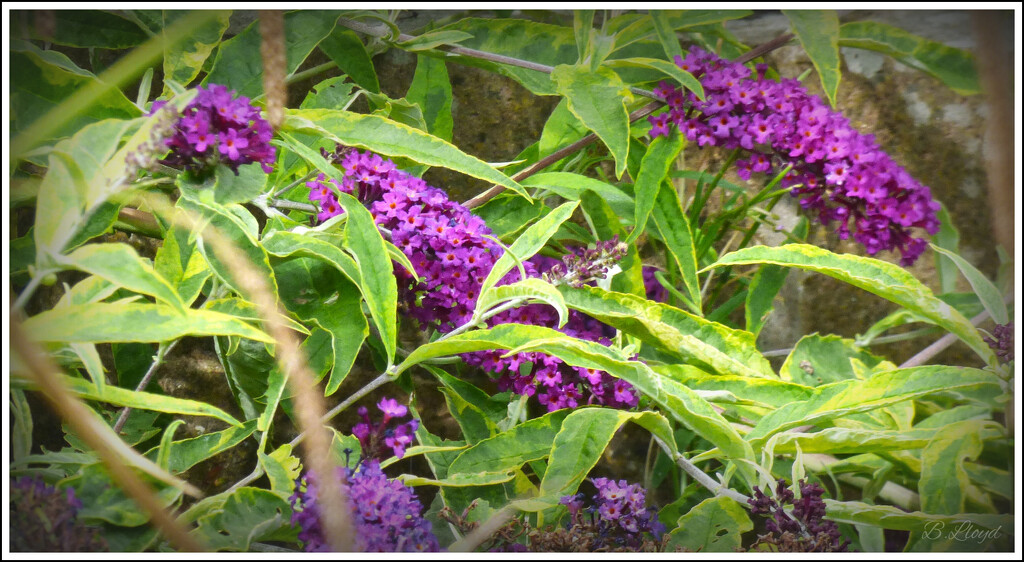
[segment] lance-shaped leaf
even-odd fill
[[[261,38],[258,21],[249,25],[244,31],[220,44],[211,70],[202,83],[205,87],[211,84],[224,85],[236,91],[238,95],[256,98],[263,94],[263,67],[261,55]],[[300,10],[284,14],[285,56],[286,60],[285,73],[291,74],[303,63],[311,51],[334,29],[338,12]]]
[[[615,161],[615,176],[620,177],[625,170],[629,147],[629,115],[626,105],[627,101],[632,97],[625,83],[610,69],[601,67],[594,71],[587,66],[559,65],[551,73],[551,79],[555,82],[558,93],[567,99],[569,109],[586,127],[594,132],[608,148]]]
[[[168,453],[169,464],[167,468],[171,472],[180,473],[185,471],[199,463],[239,444],[251,435],[256,430],[256,420],[250,420],[241,425],[229,428],[221,431],[205,434],[194,438],[171,442]],[[149,458],[155,460],[160,448],[154,448],[144,454]]]
[[[345,74],[361,87],[373,93],[379,93],[380,91],[377,75],[370,57],[362,41],[356,33],[337,25],[332,32],[320,43],[320,49],[332,59]]]
[[[685,140],[681,134],[674,134],[667,136],[660,136],[652,141],[642,159],[639,172],[634,185],[635,202],[634,229],[624,242],[633,243],[641,233],[645,231],[648,218],[659,196],[659,192],[675,159],[683,147]]]
[[[454,474],[442,479],[433,479],[412,475],[403,474],[398,477],[407,486],[416,486],[431,485],[443,487],[467,487],[486,486],[508,482],[516,477],[516,471],[485,471],[477,473],[464,473]]]
[[[606,60],[605,65],[612,68],[621,67],[631,67],[652,68],[661,72],[676,80],[679,84],[695,94],[699,99],[704,100],[705,94],[703,87],[699,80],[690,73],[682,69],[673,63],[665,60],[641,57],[633,57],[631,58]]]
[[[528,198],[526,192],[520,185],[485,162],[463,152],[453,145],[439,138],[414,128],[377,115],[363,115],[341,110],[315,109],[287,110],[283,130],[309,133],[322,136],[341,144],[358,147],[392,157],[403,157],[422,164],[447,168],[500,185]]]
[[[140,258],[133,248],[125,244],[107,243],[109,244],[91,244],[80,248],[68,255],[57,258],[57,262],[104,278],[115,284],[140,293],[150,295],[179,309],[185,308],[183,301],[171,285],[157,273],[149,262]]]
[[[268,490],[249,487],[243,487],[232,492],[220,507],[197,519],[197,528],[191,533],[210,549],[246,552],[250,549],[253,543],[261,541],[287,541],[296,539],[296,530],[291,523],[291,506],[287,500]]]
[[[95,400],[119,406],[150,410],[173,414],[213,417],[235,426],[242,426],[240,422],[219,408],[202,402],[149,393],[130,390],[111,385],[105,385],[102,392],[97,391],[96,387],[87,381],[77,378],[62,375],[61,379],[63,384],[72,392],[82,398],[89,400]]]
[[[425,344],[418,347],[400,364],[395,369],[396,376],[416,364],[432,358],[455,355],[476,351],[515,348],[536,339],[564,336],[561,332],[545,327],[507,323],[484,330],[475,330],[456,335],[446,339]]]
[[[409,102],[420,106],[429,133],[450,142],[452,138],[453,129],[452,106],[453,98],[451,84],[446,66],[444,61],[423,55],[418,55],[416,69],[411,83],[405,97]]]
[[[826,518],[839,523],[861,524],[876,526],[886,529],[914,531],[921,531],[928,528],[951,531],[966,521],[983,528],[992,530],[1001,529],[1007,532],[1014,527],[1014,515],[987,514],[983,513],[933,514],[919,511],[907,512],[894,506],[880,505],[872,505],[855,501],[839,501],[825,497],[826,511]]]
[[[703,398],[695,392],[671,379],[660,377],[642,362],[628,360],[618,351],[593,342],[561,336],[556,338],[539,339],[514,349],[513,352],[540,351],[550,354],[573,366],[603,370],[632,384],[635,388],[658,404],[670,415],[715,445],[731,458],[753,460],[753,451],[732,426]]]
[[[559,287],[569,307],[589,315],[603,322],[671,352],[682,353],[699,361],[724,374],[759,377],[773,376],[770,366],[757,350],[752,334],[712,322],[662,303],[658,303],[631,295],[586,286],[581,288]]]
[[[968,320],[949,305],[935,297],[931,291],[907,271],[895,265],[875,259],[845,254],[836,254],[816,246],[803,244],[790,244],[778,247],[765,247],[761,246],[743,249],[726,255],[710,267],[732,265],[766,263],[799,268],[821,273],[853,285],[891,301],[910,310],[958,336],[990,365],[998,364],[995,355]]]
[[[428,50],[442,45],[458,43],[467,39],[471,39],[474,36],[465,32],[454,30],[439,30],[428,32],[406,41],[395,44],[405,50],[414,51]]]
[[[693,366],[676,364],[669,365],[654,365],[652,370],[661,375],[669,378],[693,390],[708,391],[726,391],[740,399],[759,402],[771,408],[777,408],[793,402],[806,400],[814,395],[814,388],[780,380],[729,375],[715,375]]]
[[[188,241],[189,235],[187,230],[172,226],[165,234],[163,243],[157,251],[154,259],[153,268],[161,277],[169,282],[186,306],[191,305],[199,295],[203,286],[212,273],[201,253],[196,246]]]
[[[814,395],[807,400],[786,405],[763,417],[747,435],[747,440],[756,448],[760,448],[771,435],[802,425],[827,423],[836,418],[868,411],[939,392],[976,389],[984,387],[993,390],[1003,389],[1003,382],[994,374],[976,369],[961,367],[937,366],[926,366],[881,372],[865,380],[846,380],[818,387]]]
[[[448,474],[473,473],[488,471],[502,471],[518,469],[528,462],[546,458],[551,452],[552,443],[569,411],[563,409],[520,424],[506,431],[478,442],[458,455],[448,468]]]
[[[532,225],[522,234],[496,262],[482,284],[480,289],[481,295],[485,294],[513,268],[517,262],[521,262],[531,257],[539,251],[555,233],[560,225],[570,217],[578,205],[578,202],[567,202],[552,211]]]
[[[355,198],[345,193],[337,193],[337,199],[348,215],[345,230],[348,249],[353,253],[360,272],[363,297],[366,302],[375,325],[384,344],[389,365],[393,363],[397,340],[397,283],[384,241],[369,211]]]
[[[945,432],[946,428],[932,428],[897,431],[872,429],[838,428],[831,428],[813,433],[781,433],[774,438],[774,454],[794,454],[798,446],[803,453],[848,454],[884,452],[882,451],[921,449],[927,447],[940,432]],[[980,440],[994,439],[1003,435],[998,431],[990,428],[978,434]]]
[[[830,10],[782,10],[789,20],[796,35],[819,75],[822,85],[831,105],[834,107],[841,75],[839,52],[839,22],[837,12]]]
[[[848,379],[861,378],[850,361],[855,359],[871,370],[883,364],[884,359],[856,346],[853,341],[834,335],[811,334],[800,339],[780,369],[780,378],[812,387]],[[895,366],[890,363],[886,363],[890,368]]]
[[[605,182],[578,174],[563,172],[546,172],[533,175],[521,181],[522,186],[530,188],[546,189],[568,200],[580,200],[586,190],[592,191],[604,199],[614,212],[620,216],[632,216],[634,212],[634,200],[623,191]]]
[[[233,335],[272,344],[274,339],[262,331],[233,316],[208,310],[187,309],[183,315],[180,310],[166,305],[138,303],[107,303],[97,302],[83,305],[70,305],[43,312],[26,320],[25,329],[35,341],[74,342],[152,342],[169,341],[185,336]]]
[[[356,261],[339,248],[328,242],[309,235],[305,235],[288,231],[274,231],[262,240],[262,246],[270,254],[279,257],[297,256],[321,259],[334,266],[351,281],[359,287],[361,278]]]
[[[872,50],[888,55],[911,67],[924,71],[941,80],[949,87],[961,95],[971,95],[981,92],[975,61],[970,51],[952,47],[914,35],[904,30],[888,24],[868,21],[844,23],[839,29],[839,45],[845,47],[854,47]]]
[[[182,39],[169,45],[164,54],[163,66],[165,81],[163,94],[169,96],[171,89],[166,85],[169,79],[183,85],[188,85],[196,78],[212,52],[220,43],[221,39],[229,24],[230,11],[217,11],[210,20],[193,29]],[[165,9],[161,14],[164,28],[186,12]]]
[[[922,509],[929,513],[957,514],[963,512],[968,494],[968,487],[972,486],[964,464],[965,460],[976,460],[983,448],[981,433],[984,427],[992,422],[984,420],[965,420],[942,428],[925,447],[921,454],[921,475],[918,485],[918,490],[921,495]]]
[[[656,412],[628,412],[606,408],[583,408],[574,411],[566,417],[551,446],[548,465],[541,483],[539,497],[514,503],[518,508],[527,511],[536,511],[557,505],[562,496],[574,494],[582,482],[600,459],[615,433],[626,421],[632,421],[648,430],[663,443],[674,450],[674,438],[667,420]]]
[[[931,247],[934,251],[947,257],[954,263],[968,281],[982,303],[997,324],[1006,324],[1010,321],[1006,305],[999,290],[985,275],[958,254],[932,244]]]
[[[695,312],[700,313],[702,308],[699,281],[697,275],[698,266],[690,224],[679,200],[678,195],[670,182],[662,181],[657,196],[652,212],[655,227],[659,236],[665,243],[669,255],[678,268],[683,279],[686,293]]]
[[[568,311],[561,293],[553,285],[539,278],[529,278],[513,284],[495,287],[480,296],[477,302],[477,308],[481,313],[509,300],[518,299],[538,300],[552,306],[558,312],[559,320],[558,327],[561,328],[568,321]]]

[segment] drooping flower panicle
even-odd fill
[[[11,551],[19,552],[93,552],[107,549],[107,544],[96,528],[83,525],[77,517],[82,504],[70,487],[63,490],[46,484],[39,478],[23,477],[10,483],[10,525]]]
[[[378,225],[390,232],[392,242],[409,258],[420,278],[414,279],[398,267],[399,295],[409,314],[424,328],[447,333],[471,320],[482,283],[504,250],[491,237],[492,232],[481,219],[421,179],[397,169],[394,163],[375,154],[344,148],[324,155],[340,163],[345,178],[341,181],[321,175],[308,183],[310,200],[319,205],[318,222],[343,213],[335,191],[353,195],[368,207]],[[589,403],[621,407],[635,406],[639,397],[629,384],[598,370],[570,367],[558,359],[538,352],[519,353],[506,358],[501,350],[464,353],[465,362],[499,375],[498,388],[538,398],[550,411]],[[510,322],[556,328],[558,321],[557,313],[546,305],[533,304],[510,309],[487,320],[491,326]],[[607,242],[563,264],[572,263],[574,281],[581,275],[592,277],[609,266],[609,258],[622,250],[616,242]],[[610,344],[605,326],[587,316],[572,311],[563,332],[573,337]],[[538,256],[522,263],[527,277],[540,277],[558,263],[555,259]],[[498,285],[520,281],[520,272],[513,268]],[[549,275],[550,279],[566,277],[567,271],[559,275]]]
[[[836,522],[825,519],[826,509],[822,497],[824,490],[818,483],[799,482],[800,498],[797,498],[784,479],[778,479],[773,497],[766,496],[756,485],[754,488],[755,496],[748,500],[753,514],[767,516],[766,527],[771,536],[760,537],[758,543],[770,544],[777,548],[788,551],[819,552],[835,552],[848,550],[849,541],[843,540]],[[792,517],[785,509],[785,505],[792,505]]]
[[[250,104],[250,99],[244,96],[235,98],[235,92],[221,85],[212,84],[208,87],[198,86],[197,95],[183,111],[175,124],[174,134],[165,141],[171,153],[161,162],[166,166],[195,172],[207,170],[218,163],[224,163],[237,174],[239,166],[259,162],[266,173],[271,173],[277,150],[270,143],[273,133],[271,126],[261,115],[259,108]],[[156,112],[163,106],[163,102],[156,102],[150,112]]]
[[[644,545],[657,544],[666,527],[657,520],[656,512],[646,508],[646,494],[643,488],[637,484],[630,484],[625,480],[614,480],[606,478],[594,478],[590,480],[598,490],[587,503],[584,493],[562,497],[561,502],[569,511],[570,519],[566,526],[566,533],[586,543],[586,551],[613,550],[635,551],[648,550]]]
[[[745,65],[729,62],[695,46],[686,57],[676,56],[676,65],[699,77],[705,92],[705,101],[664,82],[654,91],[668,103],[669,111],[650,117],[652,137],[670,134],[670,123],[700,146],[710,145],[745,149],[747,156],[737,161],[737,173],[748,180],[753,172],[773,174],[792,164],[792,168],[783,179],[781,187],[790,187],[804,209],[815,212],[823,225],[837,224],[835,230],[842,240],[852,235],[872,255],[883,250],[899,250],[904,265],[912,264],[928,245],[925,239],[912,236],[910,228],[919,227],[934,235],[939,229],[938,203],[933,200],[929,188],[920,184],[878,147],[872,135],[861,134],[839,113],[832,110],[816,96],[809,94],[794,78],[778,82],[765,78],[762,65],[754,76]]]
[[[396,479],[387,479],[376,459],[363,459],[356,468],[339,467],[337,476],[346,492],[354,523],[356,547],[363,552],[437,552],[440,548],[429,521],[422,517],[423,507],[411,489]],[[299,538],[307,552],[327,552],[328,548],[321,524],[319,504],[332,499],[320,497],[313,474],[306,474],[297,484],[291,499],[293,508],[292,523],[300,527]]]
[[[407,446],[411,444],[414,439],[415,432],[419,425],[419,421],[413,417],[407,422],[397,424],[393,423],[407,415],[408,411],[407,407],[390,398],[383,398],[377,405],[383,414],[381,421],[375,425],[370,419],[367,408],[359,407],[358,414],[365,420],[352,428],[352,433],[359,440],[364,457],[383,460],[393,454],[399,458],[403,457]]]

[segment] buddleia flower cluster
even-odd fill
[[[164,142],[171,152],[161,163],[169,167],[195,172],[207,171],[220,162],[237,174],[239,166],[259,162],[266,173],[271,173],[277,150],[270,144],[273,133],[271,126],[261,115],[259,108],[252,105],[246,96],[235,97],[235,91],[220,85],[212,84],[208,87],[198,86],[196,96],[184,110],[174,125],[174,134]],[[156,112],[163,107],[164,102],[155,102],[150,113]]]
[[[807,483],[803,480],[799,481],[800,497],[796,498],[795,494],[789,488],[785,479],[778,479],[773,497],[766,496],[756,485],[754,488],[755,496],[747,501],[751,507],[751,514],[767,516],[766,527],[770,534],[760,537],[751,548],[752,551],[763,545],[778,551],[790,552],[839,552],[847,550],[850,541],[842,540],[837,523],[825,519],[825,504],[822,498],[824,490],[818,483]],[[791,514],[786,511],[785,505],[792,505]]]
[[[339,467],[337,477],[346,493],[351,510],[357,550],[364,552],[438,552],[440,548],[429,521],[422,517],[423,506],[410,488],[396,479],[390,479],[383,473],[377,460],[364,458],[355,468]],[[320,497],[314,474],[308,473],[297,482],[296,490],[290,499],[293,507],[292,523],[300,528],[298,536],[306,552],[329,552],[323,531],[320,515],[320,503],[335,500]]]
[[[783,179],[781,187],[790,187],[803,208],[816,213],[824,226],[837,223],[835,230],[842,240],[852,235],[872,255],[883,250],[899,250],[903,266],[912,264],[928,245],[925,239],[912,236],[910,228],[919,227],[934,235],[939,229],[938,206],[928,190],[879,148],[872,135],[859,134],[841,114],[830,109],[821,99],[808,93],[795,78],[777,82],[765,78],[762,64],[754,74],[742,64],[729,62],[695,46],[685,57],[677,56],[675,62],[682,69],[698,76],[706,94],[704,101],[663,81],[654,92],[666,101],[669,111],[650,117],[652,138],[669,134],[672,124],[699,146],[707,145],[746,150],[746,157],[737,161],[737,173],[746,180],[755,172],[774,174],[790,164],[792,168]]]
[[[410,317],[418,321],[422,328],[446,333],[470,321],[484,280],[504,251],[494,240],[484,221],[456,202],[449,200],[446,193],[418,178],[398,169],[394,163],[375,154],[349,149],[341,149],[325,155],[331,160],[340,162],[343,180],[328,178],[322,174],[308,183],[310,200],[318,206],[317,220],[321,222],[344,212],[337,200],[336,191],[353,195],[368,208],[379,226],[389,232],[393,243],[407,256],[420,276],[415,279],[401,268],[396,269],[399,285],[399,297]],[[538,352],[519,353],[506,358],[501,350],[463,354],[464,361],[498,376],[499,389],[535,397],[550,411],[589,403],[620,407],[636,406],[638,395],[629,384],[604,372],[568,366],[558,359]],[[490,326],[511,322],[555,328],[559,322],[556,312],[546,305],[532,304],[508,310],[488,319]],[[573,337],[609,344],[607,328],[592,318],[573,311],[562,332]],[[602,257],[606,265],[588,264],[586,251],[573,266],[576,276],[582,273],[591,275],[606,267],[610,251],[617,247],[618,243],[603,243],[600,248],[594,248],[591,257]],[[541,277],[558,261],[538,256],[522,263],[526,277]],[[514,283],[522,278],[518,269],[513,269],[498,284]]]
[[[91,552],[107,550],[107,543],[98,533],[99,529],[83,525],[76,517],[83,505],[70,487],[62,490],[44,483],[40,478],[22,477],[12,482],[10,486],[10,547],[12,552]]]
[[[364,421],[352,427],[352,434],[359,440],[364,457],[382,460],[388,457],[392,453],[400,459],[404,456],[405,448],[412,443],[419,422],[415,417],[404,423],[395,423],[408,414],[408,408],[391,398],[384,398],[376,405],[384,415],[379,423],[373,423],[370,419],[367,408],[361,406],[357,411]]]
[[[568,508],[570,519],[563,529],[544,532],[534,532],[530,534],[531,546],[537,550],[550,550],[584,552],[607,551],[656,551],[661,548],[661,539],[666,527],[658,521],[654,510],[647,509],[645,490],[639,484],[630,484],[625,480],[615,480],[604,478],[590,479],[597,490],[588,503],[583,493],[563,497],[560,502]]]

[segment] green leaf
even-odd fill
[[[447,474],[476,473],[491,471],[499,472],[518,469],[528,462],[545,458],[550,454],[552,443],[570,410],[559,410],[520,424],[495,436],[483,439],[459,454],[449,466]]]
[[[776,409],[792,402],[807,400],[815,393],[813,388],[785,381],[769,379],[728,375],[713,375],[695,367],[678,365],[656,365],[651,368],[657,373],[670,378],[691,389],[699,391],[726,391],[740,399],[759,402]]]
[[[233,316],[207,310],[188,309],[184,313],[172,307],[159,304],[125,303],[107,303],[98,302],[82,305],[70,305],[43,312],[28,319],[23,326],[35,341],[106,343],[104,342],[156,342],[173,340],[185,336],[234,335],[269,343],[275,341],[270,336]]]
[[[935,393],[987,387],[1002,388],[1002,381],[995,375],[981,370],[962,367],[926,366],[880,372],[864,380],[846,380],[818,387],[813,396],[804,401],[788,404],[763,417],[745,438],[756,448],[760,447],[771,435],[803,425],[817,425],[841,417],[872,410]]]
[[[452,112],[453,97],[450,80],[445,63],[441,60],[430,57],[419,55],[417,59],[417,64],[413,79],[406,94],[405,99],[412,103],[419,105],[423,113],[423,118],[427,125],[427,132],[448,142],[452,140],[453,123]]]
[[[682,353],[704,363],[723,374],[759,377],[775,377],[770,366],[757,350],[752,334],[709,321],[676,308],[630,295],[608,291],[595,287],[559,287],[568,306],[638,338],[642,341],[674,353]]]
[[[300,109],[347,109],[356,98],[358,94],[354,94],[355,84],[346,81],[347,77],[343,75],[324,80],[314,85],[300,104]]]
[[[54,10],[54,35],[44,38],[57,45],[83,48],[124,49],[136,46],[148,39],[146,33],[135,23],[112,12],[97,10]]]
[[[485,295],[498,282],[518,263],[527,260],[539,251],[557,230],[559,226],[569,218],[578,206],[578,202],[566,202],[529,227],[508,249],[496,262],[482,284],[480,290],[481,296]]]
[[[455,44],[474,37],[471,34],[456,30],[437,30],[424,33],[407,41],[396,43],[396,46],[408,51],[420,51],[432,49],[442,45]]]
[[[558,289],[549,283],[539,278],[528,278],[512,284],[492,288],[477,299],[476,309],[481,314],[500,304],[513,299],[528,299],[524,306],[530,301],[538,300],[555,308],[559,316],[558,328],[562,328],[568,320],[568,311],[565,304],[564,299]]]
[[[963,512],[970,483],[970,479],[964,467],[964,460],[976,460],[981,453],[983,447],[980,433],[985,425],[992,423],[984,420],[967,420],[954,423],[941,429],[924,448],[921,454],[921,475],[918,485],[923,510],[929,513],[955,514]]]
[[[855,501],[838,501],[825,497],[826,511],[825,517],[838,523],[845,523],[871,525],[887,529],[911,531],[939,532],[941,536],[962,525],[965,521],[977,526],[993,530],[1001,529],[1008,534],[1014,525],[1013,515],[1003,514],[958,513],[954,515],[925,513],[920,511],[907,512],[897,507],[884,505],[872,505]]]
[[[573,30],[568,27],[516,19],[464,18],[440,29],[464,31],[474,36],[461,42],[461,46],[516,58],[550,66],[575,63],[579,59]],[[517,81],[536,95],[554,95],[556,91],[554,84],[548,74],[540,71],[532,70],[480,60],[472,57],[458,57],[458,62],[494,71]],[[450,54],[446,54],[446,60],[452,60]]]
[[[107,187],[115,179],[106,177],[103,170],[104,166],[116,151],[117,145],[130,123],[122,121],[109,120],[85,126],[70,139],[59,142],[48,158],[48,168],[41,184],[37,198],[36,218],[33,230],[37,256],[37,269],[49,268],[53,258],[83,241],[80,232],[90,230],[93,237],[97,234],[90,222],[90,212],[95,215],[108,214],[109,209],[99,208],[102,201],[98,192]],[[113,205],[115,216],[117,207]],[[103,224],[98,225],[105,231]]]
[[[577,47],[578,57],[578,62],[584,62],[590,48],[591,39],[594,33],[593,25],[594,15],[594,10],[574,10],[573,15],[573,26],[575,41]]]
[[[163,243],[156,253],[153,266],[155,272],[169,282],[186,306],[191,305],[199,295],[206,281],[212,274],[205,260],[194,243],[189,243],[189,233],[184,229],[172,227],[165,234]]]
[[[345,209],[347,217],[345,228],[347,247],[352,252],[360,271],[361,279],[360,287],[372,318],[385,347],[389,366],[393,364],[397,340],[397,284],[384,242],[371,214],[357,199],[345,193],[338,193],[337,197],[340,205]]]
[[[211,53],[219,44],[229,25],[230,11],[217,11],[210,20],[193,29],[179,41],[172,43],[165,50],[163,62],[164,80],[165,84],[162,95],[169,97],[172,92],[167,82],[172,80],[183,85],[189,85],[199,74]],[[162,16],[164,28],[185,12],[164,10]]]
[[[82,502],[82,507],[77,514],[77,520],[86,524],[104,522],[123,527],[137,527],[150,521],[148,513],[138,507],[134,500],[124,492],[120,486],[113,482],[105,466],[101,462],[85,466],[76,474],[62,481],[62,484],[74,489],[76,499]],[[173,487],[157,483],[158,489],[154,490],[158,503],[164,507],[169,507],[179,499],[182,493]],[[143,477],[152,484],[152,479]]]
[[[544,157],[579,140],[587,134],[588,130],[568,108],[568,101],[563,97],[549,116],[542,131],[538,146],[538,156]]]
[[[59,257],[58,263],[102,277],[115,284],[136,292],[153,296],[167,304],[183,310],[187,307],[175,290],[164,278],[160,276],[149,262],[139,257],[134,248],[125,244],[114,243],[92,244],[80,248],[68,255]]]
[[[691,227],[674,188],[671,183],[663,181],[659,189],[652,214],[654,225],[660,238],[664,241],[668,251],[668,255],[674,262],[680,271],[690,303],[696,313],[701,314],[702,307],[699,281],[697,275],[698,267]]]
[[[665,179],[673,163],[683,147],[685,140],[681,134],[657,137],[651,143],[641,162],[640,169],[634,185],[634,192],[636,200],[634,219],[634,229],[624,242],[632,243],[645,231],[649,215],[654,207]]]
[[[775,444],[773,450],[775,454],[795,454],[798,447],[805,454],[818,453],[833,454],[881,453],[886,451],[920,449],[925,448],[941,429],[935,428],[897,431],[890,430],[841,428],[830,428],[818,432],[810,433],[782,433],[773,438]]]
[[[630,57],[632,58],[616,59],[606,61],[605,65],[612,68],[625,67],[629,67],[652,68],[672,78],[682,86],[693,93],[701,100],[705,99],[705,94],[703,86],[699,80],[690,73],[681,69],[681,68],[673,63],[664,60],[641,57]]]
[[[94,75],[80,69],[73,70],[63,65],[55,64],[46,56],[32,50],[11,50],[10,55],[10,74],[18,79],[11,82],[10,97],[10,130],[12,137],[12,160],[17,158],[20,151],[18,134],[26,130],[75,92],[100,86],[100,82]],[[58,138],[74,134],[88,124],[108,119],[126,120],[141,116],[141,110],[118,90],[112,88],[102,95],[84,111],[67,121],[48,138]]]
[[[841,75],[839,52],[839,37],[840,33],[838,16],[835,11],[817,10],[783,10],[783,14],[789,19],[793,30],[818,73],[824,90],[831,104],[834,108]]]
[[[998,288],[981,272],[958,254],[931,243],[932,250],[946,257],[954,263],[968,281],[981,301],[985,308],[996,323],[1005,325],[1010,322],[1006,305]]]
[[[510,242],[512,237],[517,235],[534,221],[544,215],[548,210],[544,204],[537,200],[528,200],[521,197],[509,194],[502,194],[473,210],[475,214],[482,218],[492,230],[493,234],[504,242]]]
[[[782,379],[813,387],[848,379],[860,378],[851,363],[851,359],[856,359],[869,368],[874,368],[885,360],[857,347],[853,341],[833,335],[821,336],[816,333],[802,337],[787,358],[779,373]]]
[[[212,68],[201,85],[218,84],[237,91],[237,95],[255,98],[263,96],[263,67],[260,53],[261,39],[258,21],[251,24],[243,31],[234,37],[220,43]],[[301,10],[284,14],[284,29],[286,63],[285,74],[291,74],[302,64],[310,53],[335,27],[337,12]]]
[[[566,199],[573,200],[580,200],[584,191],[590,190],[599,195],[605,200],[615,213],[621,216],[633,216],[634,203],[632,198],[621,190],[605,182],[578,174],[565,172],[546,172],[533,175],[521,182],[524,187],[548,190]]]
[[[278,296],[278,286],[271,267],[268,254],[257,241],[258,227],[256,220],[247,209],[237,204],[221,205],[200,194],[208,192],[193,193],[190,189],[184,188],[176,206],[199,215],[233,243],[236,249],[245,254],[253,268],[265,277],[273,294]],[[235,277],[240,273],[224,262],[215,248],[204,241],[201,235],[199,249],[214,273],[237,292],[243,293]]]
[[[465,473],[456,474],[440,479],[433,479],[412,475],[403,474],[399,477],[404,485],[413,487],[427,485],[458,488],[467,487],[488,486],[508,482],[516,477],[515,472],[511,471],[487,471],[473,474]]]
[[[319,44],[321,50],[337,64],[339,68],[357,84],[370,92],[379,93],[380,89],[376,73],[371,59],[364,45],[356,33],[337,25]]]
[[[745,316],[745,325],[747,330],[757,336],[765,325],[769,316],[774,309],[773,302],[784,284],[789,272],[787,268],[776,266],[766,265],[758,269],[747,289],[747,294],[744,312]]]
[[[743,506],[733,499],[723,496],[717,496],[701,502],[678,520],[676,529],[669,534],[668,549],[682,548],[694,552],[727,552],[734,553],[741,545],[741,535],[753,529],[753,524]]]
[[[629,149],[629,115],[626,105],[632,98],[627,86],[614,71],[603,67],[593,71],[588,67],[565,65],[558,65],[551,73],[551,79],[555,82],[557,93],[568,99],[568,108],[586,127],[594,132],[608,148],[615,161],[615,174],[618,178],[624,173]]]
[[[671,23],[664,17],[664,13],[659,10],[651,11],[651,23],[669,61],[673,61],[676,56],[682,56],[682,49],[679,43],[679,39],[672,28]]]
[[[295,483],[301,472],[301,461],[292,454],[292,447],[288,444],[284,444],[269,454],[259,453],[259,462],[267,474],[272,491],[283,496],[290,496],[295,490]]]
[[[213,417],[235,426],[242,426],[240,422],[220,409],[206,403],[161,395],[134,391],[111,385],[105,385],[102,392],[98,392],[94,385],[82,379],[62,375],[61,380],[67,388],[81,398],[104,402],[117,406],[124,406],[173,414]]]
[[[328,242],[317,238],[311,235],[287,231],[274,231],[262,240],[262,245],[269,254],[279,257],[299,256],[320,259],[334,266],[351,281],[358,286],[361,278],[357,264],[355,260],[339,248]]]
[[[296,529],[292,527],[290,520],[292,512],[289,502],[273,492],[257,488],[243,487],[230,494],[220,508],[199,518],[197,522],[197,528],[190,533],[209,549],[245,552],[249,550],[253,543],[263,541],[284,541],[297,539]]]
[[[318,110],[287,110],[283,131],[298,131],[321,135],[333,141],[349,146],[354,146],[392,157],[403,157],[428,166],[441,166],[506,187],[525,197],[527,193],[520,185],[486,163],[463,152],[446,141],[413,128],[375,115],[362,115],[345,111],[316,109]]]
[[[206,434],[194,438],[177,441],[170,443],[167,457],[169,461],[167,468],[170,472],[180,473],[185,471],[205,460],[234,447],[249,437],[256,430],[256,420],[250,420],[243,424],[220,431]],[[158,448],[154,448],[144,454],[154,460],[158,453]]]
[[[939,231],[933,237],[933,244],[951,252],[959,254],[960,233],[955,226],[946,208],[943,206],[935,213],[941,224]],[[941,253],[935,252],[933,255],[941,293],[951,293],[956,291],[958,272],[956,264]]]
[[[907,65],[927,73],[939,79],[960,95],[970,95],[980,93],[980,87],[975,60],[969,51],[952,47],[914,35],[896,27],[882,23],[867,21],[844,23],[839,30],[839,46],[873,50],[890,56]]]
[[[295,258],[276,265],[275,270],[282,288],[281,299],[286,308],[305,323],[318,326],[330,334],[331,362],[333,368],[325,390],[325,395],[334,394],[351,370],[359,351],[369,332],[369,327],[360,305],[360,293],[356,285],[347,280],[326,261],[310,258]]]
[[[818,272],[848,283],[891,301],[912,311],[956,335],[967,344],[982,358],[991,365],[998,364],[994,354],[967,319],[947,304],[935,297],[930,290],[905,270],[895,265],[875,259],[851,255],[839,255],[811,245],[801,244],[791,244],[778,247],[751,247],[725,255],[710,267],[729,265],[764,263],[794,267]]]
[[[667,419],[654,412],[627,412],[605,408],[582,408],[574,411],[566,417],[551,446],[549,462],[540,486],[540,497],[518,503],[518,507],[527,511],[536,511],[544,505],[551,506],[557,505],[562,496],[574,494],[582,482],[600,459],[615,433],[627,421],[632,421],[651,431],[655,436],[670,447],[674,446],[674,439]]]

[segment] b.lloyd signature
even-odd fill
[[[993,539],[999,539],[1002,535],[1000,526],[994,529],[987,529],[977,526],[971,522],[966,520],[957,523],[946,532],[946,522],[940,521],[933,521],[925,525],[925,529],[922,535],[924,539],[933,540],[944,539],[962,542],[976,542],[980,544]]]

